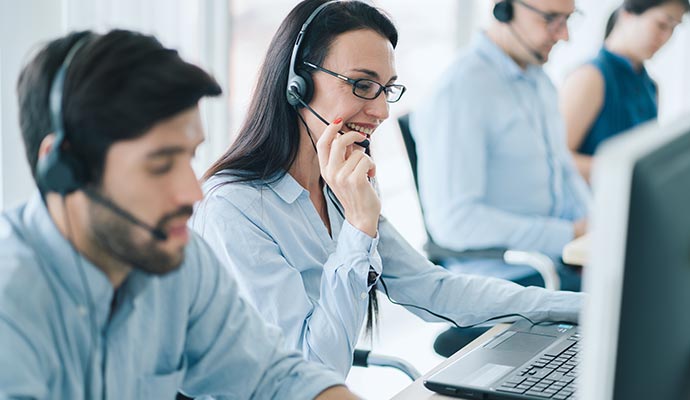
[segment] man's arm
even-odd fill
[[[195,235],[193,245],[198,246],[196,250],[188,253],[193,259],[193,264],[188,264],[183,279],[188,280],[195,291],[190,309],[190,315],[185,352],[189,367],[182,388],[184,393],[193,397],[204,395],[245,399],[281,398],[298,399],[313,399],[322,393],[338,395],[343,389],[328,392],[324,390],[343,384],[342,377],[321,365],[307,362],[299,352],[285,347],[279,329],[266,324],[253,307],[238,295],[238,286],[232,277],[227,274],[206,244]]]
[[[0,399],[41,399],[47,397],[49,392],[47,385],[49,379],[39,360],[38,355],[27,337],[9,317],[0,313],[0,361]]]

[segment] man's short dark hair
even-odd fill
[[[176,51],[165,47],[154,37],[126,30],[114,30],[102,35],[88,31],[76,32],[50,42],[41,49],[22,70],[17,87],[20,114],[19,119],[27,158],[35,178],[40,144],[49,133],[54,132],[50,117],[49,98],[50,87],[56,73],[70,49],[81,38],[88,37],[85,44],[78,50],[67,71],[62,101],[63,118],[67,144],[77,157],[85,163],[90,173],[89,181],[96,184],[101,180],[107,149],[115,142],[139,137],[158,122],[196,105],[202,97],[219,95],[222,89],[211,76],[198,67],[182,60]]]

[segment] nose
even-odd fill
[[[190,164],[184,168],[183,176],[180,176],[176,181],[175,195],[177,204],[180,205],[192,205],[203,198],[203,194],[201,187]]]
[[[386,120],[389,116],[389,109],[390,105],[386,100],[385,94],[383,91],[378,97],[372,100],[367,101],[365,108],[365,113],[370,116],[375,118],[380,121]]]
[[[556,30],[556,35],[555,37],[556,41],[568,41],[569,39],[569,30],[567,20],[563,20],[557,25]]]

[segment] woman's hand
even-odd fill
[[[337,131],[342,128],[342,119],[338,118],[326,128],[317,143],[317,149],[321,174],[325,181],[329,185],[344,208],[345,218],[351,225],[370,236],[375,238],[376,234],[381,207],[380,201],[368,178],[375,177],[375,165],[372,159],[364,153],[364,149],[354,143],[363,140],[363,135],[353,130],[341,136]]]

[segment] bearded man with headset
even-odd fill
[[[204,137],[198,104],[202,97],[219,95],[221,91],[215,80],[199,68],[183,61],[174,50],[164,48],[154,37],[118,30],[101,35],[81,31],[50,42],[37,53],[23,70],[18,84],[21,129],[28,159],[40,191],[24,205],[0,215],[0,399],[172,399],[176,397],[209,395],[235,399],[287,398],[294,399],[355,399],[335,373],[304,360],[299,352],[285,350],[278,328],[267,326],[255,310],[238,296],[238,287],[213,254],[211,249],[185,226],[193,205],[203,194],[189,162]]]

